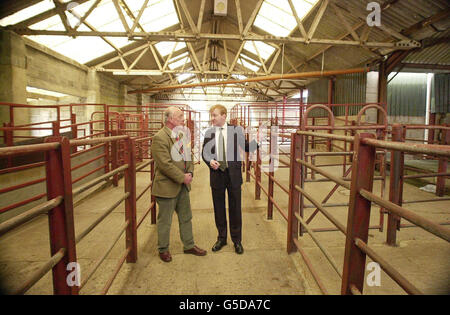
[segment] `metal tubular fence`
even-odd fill
[[[125,231],[126,237],[126,248],[116,268],[101,293],[106,294],[124,262],[133,263],[137,261],[137,236],[136,203],[138,199],[136,189],[136,173],[150,166],[150,178],[153,179],[154,167],[152,159],[136,167],[136,142],[146,143],[148,147],[152,137],[134,139],[127,135],[79,140],[70,140],[65,137],[58,136],[47,137],[44,144],[0,148],[0,157],[14,156],[31,154],[44,151],[45,155],[46,184],[48,201],[37,206],[0,224],[0,237],[36,217],[43,214],[47,214],[49,218],[49,227],[51,254],[51,258],[35,272],[24,283],[14,290],[13,294],[24,294],[38,281],[51,270],[53,275],[53,288],[54,294],[78,294],[107,256]],[[125,221],[102,257],[96,261],[81,282],[81,286],[69,285],[67,279],[70,273],[67,269],[68,263],[77,263],[76,246],[110,214],[123,202],[125,202]],[[119,142],[124,142],[125,150],[125,164],[78,187],[72,189],[71,169],[71,153],[73,148],[78,146],[111,144],[117,146]],[[123,173],[124,179],[124,194],[121,196],[85,229],[75,235],[74,216],[74,205],[73,198],[87,191],[96,185],[117,175],[119,173]],[[156,218],[156,211],[154,201],[141,219],[139,225],[148,214],[152,211],[152,218]],[[140,197],[151,187],[152,181],[140,195]],[[91,191],[89,195],[95,192]]]
[[[418,294],[422,293],[385,259],[368,246],[368,230],[374,228],[383,231],[383,214],[388,213],[387,244],[395,246],[395,232],[401,228],[399,222],[401,218],[413,223],[409,226],[418,227],[450,243],[450,229],[443,226],[450,222],[436,223],[402,207],[402,196],[403,178],[424,177],[435,177],[444,179],[448,176],[446,168],[450,150],[447,127],[430,126],[441,131],[441,144],[426,144],[404,143],[402,126],[392,125],[393,141],[382,140],[389,132],[388,125],[359,126],[355,122],[351,128],[352,136],[336,134],[320,133],[316,130],[334,131],[339,129],[333,127],[333,118],[330,111],[331,125],[315,126],[312,132],[307,125],[307,112],[304,117],[304,123],[291,134],[269,134],[267,138],[270,152],[268,171],[261,171],[263,164],[259,155],[253,163],[254,174],[248,171],[249,175],[255,180],[255,199],[260,199],[260,189],[268,198],[267,218],[272,220],[274,206],[287,222],[287,253],[299,251],[322,293],[328,294],[328,291],[310,259],[300,244],[299,238],[307,232],[341,279],[341,294],[363,294],[366,255],[375,262],[402,288],[409,294]],[[439,159],[439,172],[416,176],[404,176],[402,155],[410,153],[433,156]],[[331,254],[315,235],[317,231],[341,231],[346,237],[343,268],[341,270]],[[322,202],[316,201],[304,187],[304,183],[315,181],[307,179],[307,174],[319,173],[327,180],[335,183],[334,187]],[[317,156],[339,156],[350,159],[351,163],[348,169],[344,168],[342,178],[320,168],[320,166],[332,166],[340,164],[315,165],[311,158]],[[335,141],[345,141],[345,149],[350,144],[351,151],[321,152],[307,152],[313,146],[312,137]],[[273,163],[276,159],[283,165],[289,166],[289,188],[275,178]],[[349,203],[326,203],[339,186],[349,190]],[[319,211],[337,228],[310,228],[310,222]],[[384,165],[388,151],[391,157],[390,171],[389,200],[384,199]],[[325,207],[348,206],[347,226],[343,224]],[[289,196],[287,213],[277,202],[274,196],[274,184]],[[291,157],[289,162],[277,157],[275,147],[286,140],[290,138],[290,153],[281,151],[281,155],[285,153]],[[371,205],[380,207],[380,226],[369,226]],[[376,179],[382,180],[381,197],[372,193],[373,185]],[[303,211],[306,207],[315,209],[310,218],[305,219]],[[262,185],[261,174],[266,175],[268,180],[267,189]],[[427,200],[419,200],[416,202],[432,202],[450,198],[436,198]],[[374,176],[378,164],[381,176]],[[304,206],[304,197],[313,205]],[[376,135],[365,131],[371,129],[376,131]],[[346,177],[351,173],[351,178]]]

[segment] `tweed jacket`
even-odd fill
[[[152,187],[152,195],[165,198],[173,198],[177,196],[184,184],[184,173],[193,173],[194,166],[190,158],[190,146],[187,137],[182,138],[183,142],[184,155],[181,154],[179,145],[175,139],[176,136],[172,134],[172,130],[165,126],[155,134],[152,140],[151,151],[155,164],[155,175]],[[189,192],[190,190],[190,185],[186,185]]]

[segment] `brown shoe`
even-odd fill
[[[207,253],[208,252],[196,246],[194,246],[194,247],[188,250],[184,250],[184,253],[187,254],[192,254],[198,256],[205,256]]]
[[[169,251],[165,251],[167,252],[159,253],[159,255],[161,260],[165,262],[170,262],[172,259],[171,255]]]

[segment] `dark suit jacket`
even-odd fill
[[[227,141],[226,156],[227,164],[232,186],[239,186],[243,183],[242,176],[242,161],[243,157],[241,157],[240,150],[247,152],[253,152],[258,148],[256,140],[250,143],[246,140],[242,126],[228,125],[227,136]],[[215,142],[215,136],[216,128],[212,127],[206,131],[203,144],[202,157],[204,161],[210,169],[210,186],[217,189],[226,187],[219,169],[214,171],[210,165],[210,161],[214,159],[214,160],[218,161],[217,152]]]

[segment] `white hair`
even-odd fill
[[[172,106],[165,109],[164,114],[164,123],[167,123],[168,119],[172,117],[175,112],[179,110],[179,108]]]

